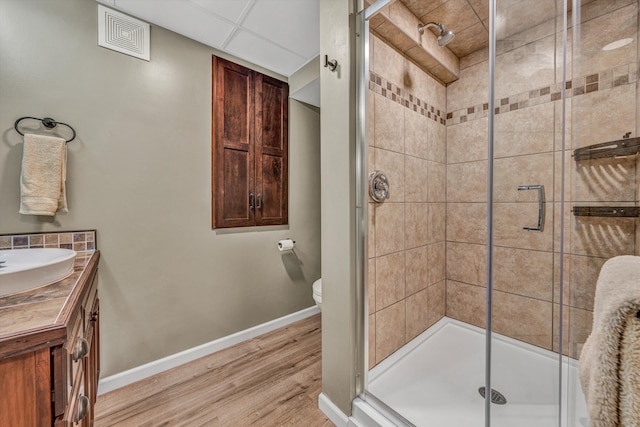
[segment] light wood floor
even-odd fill
[[[96,406],[96,427],[109,426],[250,426],[281,426],[328,427],[333,425],[318,408],[318,396],[321,390],[321,353],[320,314],[311,317],[219,352],[103,395],[98,398]]]

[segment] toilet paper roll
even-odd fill
[[[289,251],[293,250],[294,246],[294,241],[290,239],[286,239],[284,240],[280,240],[278,243],[278,247],[279,251],[283,252],[285,251]]]

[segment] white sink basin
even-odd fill
[[[73,273],[76,252],[68,249],[46,248],[6,250],[0,251],[0,297],[22,292],[51,284],[67,277]]]

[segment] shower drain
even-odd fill
[[[491,391],[491,402],[495,404],[502,405],[506,404],[507,402],[506,398],[499,392],[493,389]],[[486,388],[483,386],[478,389],[478,391],[483,398],[485,398]]]

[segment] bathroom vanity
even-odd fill
[[[74,272],[68,277],[53,284],[29,291],[0,298],[0,426],[89,426],[93,424],[93,410],[97,392],[100,364],[99,304],[96,275],[99,257],[99,251],[78,253],[75,261]]]

